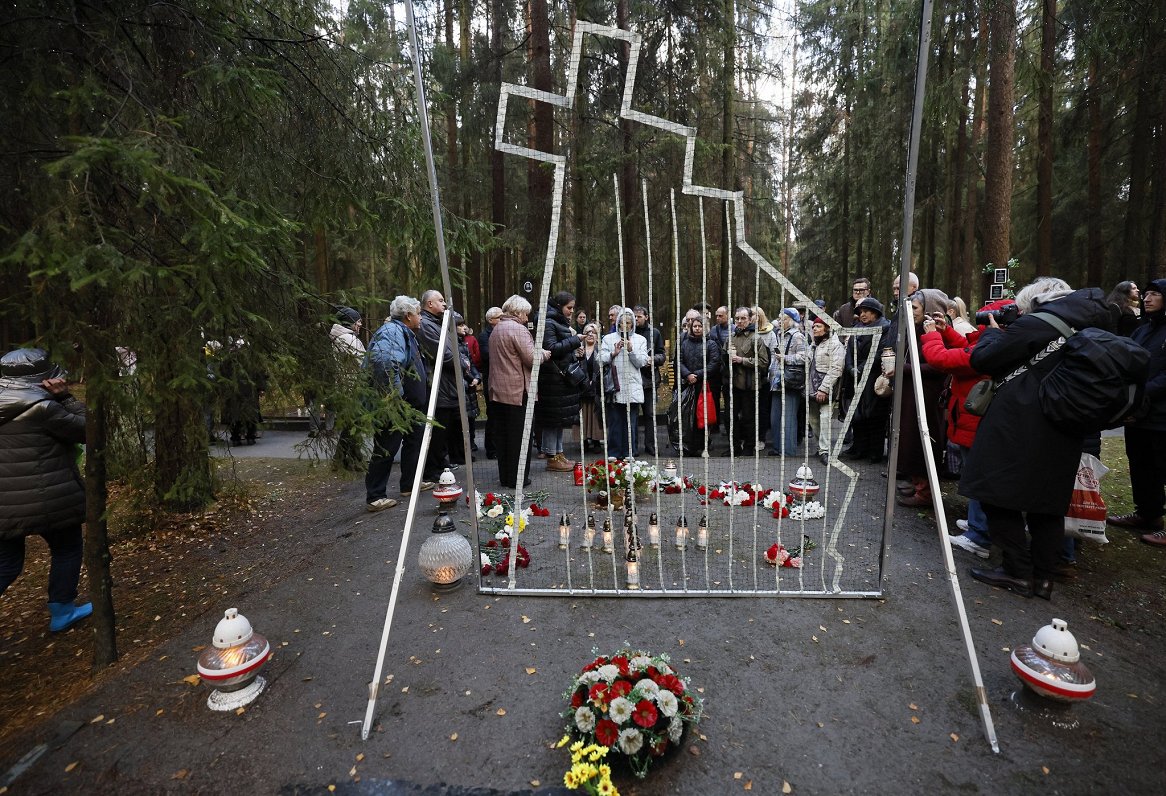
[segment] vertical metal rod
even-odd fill
[[[423,476],[423,468],[419,464],[416,470],[400,544],[394,578],[386,613],[373,677],[368,687],[369,697],[361,733],[362,740],[368,739],[375,709],[386,652],[400,586],[404,572],[404,564],[411,532],[421,491],[420,486]],[[435,370],[427,411],[428,417],[432,419],[436,406],[436,402],[441,379],[441,367]],[[442,360],[447,331],[452,315],[448,308],[443,317],[436,359],[439,364]],[[428,451],[432,433],[432,422],[427,422],[424,427],[418,462],[423,462]]]

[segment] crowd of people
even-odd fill
[[[1064,519],[1082,451],[1100,453],[1099,435],[1067,432],[1044,417],[1030,379],[1010,380],[1008,375],[1059,334],[1032,312],[1056,315],[1075,329],[1094,327],[1129,336],[1150,351],[1151,364],[1142,404],[1125,426],[1135,511],[1108,519],[1112,525],[1137,531],[1147,543],[1166,547],[1166,323],[1162,303],[1166,280],[1155,280],[1143,294],[1133,282],[1123,281],[1108,295],[1096,288],[1074,290],[1062,280],[1042,277],[1010,298],[990,302],[971,318],[964,300],[926,286],[909,273],[906,329],[916,336],[917,346],[904,345],[901,428],[890,428],[898,330],[899,279],[894,279],[888,306],[874,296],[869,278],[853,279],[851,299],[828,316],[824,302],[798,303],[775,312],[775,323],[761,306],[694,306],[686,313],[672,354],[675,390],[660,382],[668,349],[644,306],[610,306],[606,325],[578,310],[574,295],[559,291],[538,314],[521,295],[487,311],[483,330],[474,338],[458,317],[464,383],[486,389],[486,457],[497,458],[501,486],[515,488],[526,402],[535,394],[533,448],[522,477],[528,485],[530,460],[543,459],[548,472],[571,472],[575,463],[564,453],[564,433],[578,424],[582,452],[626,458],[657,452],[656,397],[663,391],[670,406],[666,446],[670,454],[807,457],[828,465],[836,449],[851,463],[883,463],[894,433],[898,432],[897,503],[922,510],[933,506],[925,443],[946,477],[956,479],[969,507],[951,544],[979,558],[989,558],[993,544],[1004,552],[1001,567],[972,569],[974,578],[1028,596],[1049,597],[1054,579],[1071,577],[1076,545],[1063,536]],[[424,488],[430,488],[441,468],[458,464],[451,452],[460,445],[460,418],[444,413],[425,467]],[[384,484],[396,445],[378,446],[369,475],[369,509],[387,508]],[[999,396],[982,418],[963,408],[970,391],[988,379]],[[368,355],[374,373],[399,372],[410,364],[401,354],[387,367],[376,334]],[[430,290],[421,297],[431,329],[439,327],[444,298]],[[852,407],[854,417],[841,447],[834,437]],[[402,467],[402,495],[410,488],[416,462]],[[843,329],[875,329],[877,333],[837,334],[829,316]],[[923,386],[921,403],[909,385],[917,370]],[[541,361],[536,391],[529,385],[535,358]],[[412,365],[419,375],[431,372],[432,358]],[[931,433],[926,443],[918,432],[921,412]],[[422,333],[422,350],[434,348],[435,337]],[[537,324],[543,324],[542,351],[535,350]],[[445,367],[455,367],[456,355],[447,351]],[[456,395],[445,399],[447,411],[456,407]],[[455,382],[443,376],[442,393]]]

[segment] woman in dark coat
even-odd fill
[[[563,430],[570,427],[578,420],[581,398],[580,387],[569,383],[565,376],[572,358],[578,358],[583,343],[580,335],[576,334],[570,324],[575,309],[575,298],[571,293],[563,291],[552,297],[546,309],[543,347],[552,357],[540,367],[536,413],[541,430],[541,450],[547,458],[547,470],[554,472],[571,472],[575,462],[567,460],[563,454]]]
[[[867,459],[873,463],[881,462],[883,456],[886,420],[890,409],[889,397],[879,396],[874,392],[874,383],[881,371],[880,363],[875,361],[862,392],[855,397],[857,404],[852,425],[852,444],[840,457],[851,460]],[[846,370],[853,373],[855,386],[861,381],[861,374],[867,366],[868,359],[884,347],[890,324],[883,316],[883,304],[871,296],[861,300],[855,307],[856,322],[853,328],[869,328],[878,327],[882,329],[878,349],[874,349],[873,334],[854,335],[847,347]]]
[[[681,388],[687,390],[693,390],[699,395],[703,390],[706,382],[718,380],[720,372],[720,353],[717,343],[704,334],[704,318],[698,317],[691,320],[688,332],[681,337],[680,341],[678,361],[678,370]],[[682,419],[684,450],[685,456],[695,456],[705,449],[708,436],[696,427],[695,409],[692,417]]]
[[[980,425],[959,482],[959,494],[981,501],[993,541],[1004,550],[1003,567],[992,570],[971,569],[972,578],[1028,596],[1051,597],[1051,577],[1057,569],[1065,518],[1073,490],[1083,444],[1082,434],[1063,430],[1045,418],[1038,392],[1041,378],[1059,360],[1056,354],[999,387]],[[1062,280],[1045,277],[1022,289],[1015,298],[1022,317],[1001,330],[993,324],[981,334],[970,359],[973,368],[1000,382],[1061,335],[1052,325],[1031,315],[1038,311],[1053,314],[1075,329],[1112,326],[1112,317],[1100,289],[1092,288],[1073,291]],[[1026,522],[1031,541],[1026,539]]]
[[[0,595],[22,573],[25,555],[25,538],[32,533],[44,537],[51,555],[48,583],[50,631],[58,632],[93,613],[91,603],[76,605],[83,550],[82,524],[86,513],[85,494],[77,464],[78,446],[85,441],[86,411],[84,405],[69,393],[64,375],[42,349],[17,349],[0,358]]]

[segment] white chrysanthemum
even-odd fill
[[[575,721],[576,725],[581,732],[588,733],[594,729],[596,724],[596,718],[594,713],[589,707],[583,706],[578,708],[575,713]]]
[[[504,510],[504,507],[500,504],[494,505],[485,512],[488,517],[495,518],[500,517]]]
[[[674,673],[670,666],[662,659],[657,661],[656,666],[659,672],[666,675]]]
[[[658,684],[647,677],[638,681],[635,686],[636,690],[647,698],[653,698],[660,691]]]
[[[485,567],[491,565],[492,563],[489,557],[486,553],[480,553],[480,566]]]
[[[620,732],[618,739],[618,746],[621,752],[629,756],[637,754],[643,746],[643,736],[640,730],[636,728],[626,728]]]
[[[679,708],[679,701],[675,695],[670,691],[662,688],[656,696],[656,701],[659,708],[663,715],[670,718],[675,716]]]
[[[680,742],[683,731],[683,723],[679,717],[673,716],[669,724],[668,733],[670,741],[675,744]]]
[[[631,719],[634,707],[630,701],[623,697],[618,697],[612,701],[609,706],[608,711],[609,718],[618,725],[624,724]]]
[[[619,675],[619,668],[614,664],[607,664],[602,666],[597,670],[600,678],[609,683],[614,681]]]
[[[643,655],[637,655],[630,660],[630,665],[633,670],[644,670],[653,664],[653,660],[651,657]]]
[[[599,675],[597,671],[593,670],[582,673],[578,679],[578,683],[585,684],[589,686],[599,681]]]

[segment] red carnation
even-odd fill
[[[608,684],[602,683],[595,683],[591,688],[589,692],[589,699],[598,705],[602,705],[607,700]]]
[[[632,717],[634,722],[645,729],[653,727],[658,719],[658,713],[656,708],[651,701],[644,699],[637,703],[633,711]]]
[[[582,690],[577,690],[573,693],[570,704],[572,708],[577,708],[582,706],[584,701],[584,694]]]
[[[633,687],[631,683],[625,680],[620,679],[612,683],[609,692],[613,699],[619,697],[624,697],[632,691]]]
[[[627,656],[617,655],[612,657],[611,662],[617,666],[621,675],[626,676],[629,672],[629,662]]]
[[[601,719],[597,724],[595,730],[595,736],[597,743],[603,746],[610,747],[614,745],[618,738],[619,731],[617,725],[612,721],[608,719]]]

